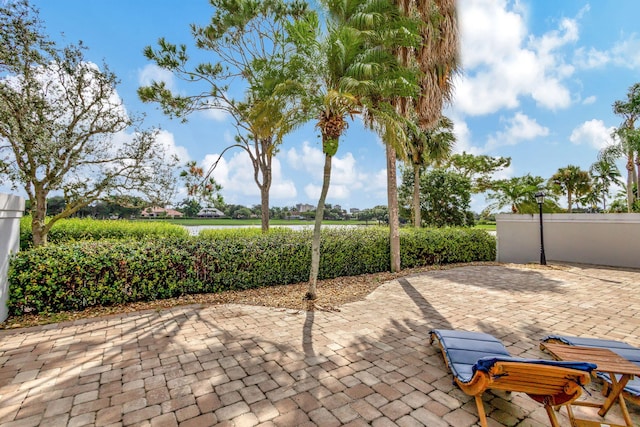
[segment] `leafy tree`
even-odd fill
[[[486,155],[475,155],[464,152],[452,155],[444,165],[468,178],[472,181],[473,189],[473,193],[481,193],[492,188],[493,176],[495,173],[509,167],[511,162],[511,158],[499,157],[493,157]]]
[[[425,224],[436,227],[455,226],[470,226],[474,224],[473,214],[470,210],[471,196],[471,181],[459,174],[439,168],[426,171],[421,176],[421,209]]]
[[[543,177],[527,175],[520,177],[516,177],[495,181],[492,185],[492,190],[487,194],[487,199],[494,201],[486,208],[492,211],[500,210],[505,207],[509,207],[514,214],[530,214],[537,213],[539,209],[535,198],[535,194],[544,187],[545,181]],[[548,194],[545,198],[545,210],[550,211],[555,203],[554,194]]]
[[[553,193],[567,196],[568,208],[568,212],[572,213],[573,196],[579,197],[588,193],[591,189],[591,178],[588,172],[581,170],[578,166],[570,165],[563,168],[559,168],[557,172],[549,179],[549,188]]]
[[[183,199],[177,207],[177,209],[181,212],[187,217],[196,217],[198,213],[203,208],[198,201],[192,198]]]
[[[135,191],[150,195],[170,197],[171,192],[173,159],[163,159],[164,150],[157,141],[155,131],[139,129],[140,120],[128,116],[116,91],[117,78],[108,68],[85,61],[82,44],[59,47],[47,37],[37,11],[25,1],[5,2],[0,7],[0,174],[5,174],[14,187],[22,186],[27,194],[31,208],[33,242],[36,247],[46,244],[48,231],[59,220],[70,216],[108,194],[126,194]],[[61,192],[65,200],[64,209],[47,220],[47,198],[51,192]],[[130,137],[124,132],[132,132]]]
[[[188,197],[196,201],[198,205],[205,207],[215,207],[219,209],[224,206],[224,201],[220,192],[222,188],[213,177],[205,177],[204,170],[201,166],[200,168],[195,161],[191,161],[186,164],[186,169],[181,171],[180,176],[186,186]]]
[[[50,215],[55,215],[59,214],[63,212],[66,204],[64,197],[60,196],[55,196],[47,199],[47,213]]]
[[[272,160],[285,135],[303,122],[304,117],[299,105],[281,93],[282,86],[292,80],[297,80],[300,68],[291,55],[293,46],[287,42],[285,29],[289,20],[306,16],[307,4],[301,1],[265,0],[210,0],[215,12],[208,26],[191,25],[191,29],[197,48],[212,53],[217,62],[190,66],[186,45],[173,45],[164,39],[159,39],[157,51],[150,47],[145,48],[144,55],[160,67],[171,71],[173,75],[193,85],[194,91],[191,96],[169,90],[163,82],[154,82],[149,86],[140,88],[137,93],[144,102],[158,102],[167,115],[185,120],[192,112],[215,109],[225,111],[233,118],[237,133],[235,143],[225,148],[219,158],[229,149],[240,148],[248,154],[254,170],[254,180],[261,193],[262,230],[266,232],[269,227],[269,192],[272,181]],[[235,99],[229,90],[231,82],[243,82],[246,89],[242,99]],[[217,163],[216,161],[205,177],[209,175]]]
[[[248,208],[242,205],[227,205],[224,210],[225,215],[231,218],[238,218],[238,216],[242,216],[245,208],[246,209],[248,210]]]

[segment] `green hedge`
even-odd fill
[[[74,241],[87,240],[116,239],[139,239],[151,237],[186,237],[189,233],[184,227],[166,222],[149,220],[139,221],[117,220],[98,220],[87,218],[70,218],[57,221],[53,226],[48,234],[48,242],[57,244]],[[26,216],[21,219],[20,226],[20,244],[22,250],[32,248],[31,216]]]
[[[21,251],[12,258],[9,270],[10,293],[8,306],[11,315],[81,309],[91,306],[116,304],[143,300],[147,301],[189,294],[236,290],[307,281],[311,259],[311,231],[278,231],[262,235],[243,231],[204,234],[198,237],[162,237],[133,240],[110,240],[74,242]],[[389,252],[388,229],[371,227],[363,229],[343,228],[322,230],[320,279],[385,271],[389,270]],[[416,230],[406,229],[401,232],[401,253],[403,269],[439,263],[495,260],[495,238],[482,230],[460,229]]]

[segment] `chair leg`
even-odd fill
[[[486,416],[486,414],[484,410],[483,402],[480,394],[476,395],[475,396],[475,400],[477,408],[481,427],[488,427]]]
[[[545,404],[545,409],[548,415],[552,427],[560,427],[560,425],[558,421],[554,410],[552,406],[547,404]],[[572,424],[573,426],[573,422],[572,420]]]

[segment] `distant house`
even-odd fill
[[[150,207],[152,208],[147,208],[142,211],[140,215],[143,217],[165,217],[178,218],[183,217],[183,213],[176,210],[158,207]]]
[[[308,204],[297,204],[296,206],[296,210],[300,213],[302,213],[315,210],[315,206]]]
[[[219,218],[224,216],[224,213],[216,208],[202,208],[197,214],[198,217]]]

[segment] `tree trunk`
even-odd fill
[[[261,229],[263,233],[267,233],[269,230],[269,223],[270,219],[269,217],[270,213],[269,208],[269,189],[265,186],[260,187],[261,197]]]
[[[271,167],[272,159],[270,148],[272,144],[272,138],[262,138],[256,141],[255,152],[247,151],[252,161],[254,169],[254,180],[260,190],[261,198],[261,232],[266,234],[269,230],[269,224],[270,220],[269,215],[269,198],[270,188],[272,181],[272,171]],[[260,173],[262,176],[262,183],[260,180]],[[261,149],[257,149],[260,145]],[[258,141],[260,144],[258,147]]]
[[[312,243],[312,254],[311,267],[309,279],[309,287],[304,299],[311,300],[315,300],[317,297],[317,280],[319,271],[320,257],[320,246],[321,228],[323,217],[325,202],[330,183],[332,155],[325,154],[325,161],[323,175],[323,183],[320,196],[316,210],[313,236]]]
[[[47,242],[47,231],[45,225],[46,214],[47,210],[46,199],[46,195],[41,194],[40,192],[36,192],[35,199],[31,201],[32,203],[31,211],[32,219],[32,239],[34,247],[44,246]]]
[[[633,159],[632,155],[628,155],[626,167],[627,171],[627,198],[628,212],[631,213],[634,200],[633,188],[634,178],[634,171],[635,169],[633,163]]]
[[[414,178],[413,199],[414,221],[414,228],[421,228],[421,215],[420,192],[420,166],[415,164],[413,165],[414,171]]]
[[[636,186],[636,195],[635,200],[640,200],[640,183],[638,179],[640,175],[640,152],[636,154],[636,158],[635,162],[636,166],[636,169],[634,169],[634,182]]]
[[[261,196],[261,227],[262,233],[267,233],[269,230],[270,215],[269,206],[270,189],[272,178],[271,169],[269,164],[268,167],[264,167],[262,171],[263,180],[262,185],[259,185]]]
[[[568,211],[568,213],[572,213],[572,194],[569,190],[567,193]]]
[[[397,192],[396,155],[396,151],[390,144],[386,144],[387,162],[388,209],[390,236],[390,261],[391,272],[399,272],[401,268],[400,251],[399,226],[398,201]]]

